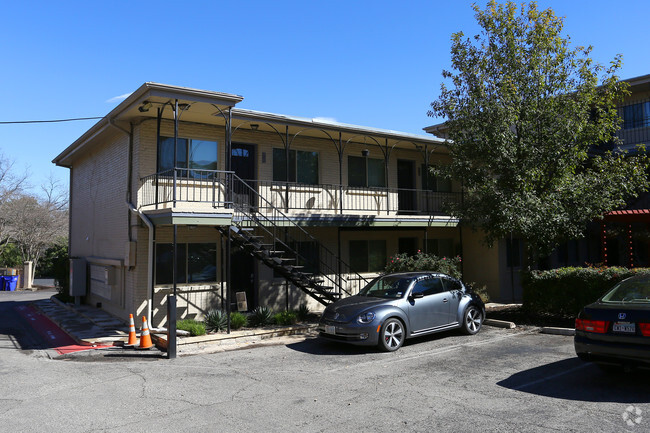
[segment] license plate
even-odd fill
[[[335,326],[330,325],[326,325],[325,328],[325,333],[332,334],[336,334],[335,327]]]
[[[612,328],[614,332],[629,333],[634,333],[636,332],[635,327],[635,323],[621,322],[615,322]]]

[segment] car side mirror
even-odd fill
[[[425,297],[423,296],[425,295],[421,292],[416,292],[418,293],[411,293],[410,298],[413,299],[417,299]]]

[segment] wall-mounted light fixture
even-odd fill
[[[361,152],[362,156],[364,157],[368,157],[369,155],[369,150],[367,149],[363,149]]]
[[[259,128],[259,124],[250,124],[251,130],[253,131],[257,131]]]
[[[141,112],[148,112],[151,107],[152,107],[152,103],[150,101],[146,100],[138,107],[138,110]]]

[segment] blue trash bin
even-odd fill
[[[18,278],[18,276],[5,276],[4,278],[3,276],[4,282],[4,287],[5,291],[15,291],[17,286]]]

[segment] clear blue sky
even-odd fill
[[[430,102],[438,96],[442,70],[450,65],[450,34],[461,30],[471,36],[478,31],[469,1],[348,1],[162,1],[93,1],[25,2],[4,2],[0,17],[3,61],[0,70],[0,121],[45,120],[106,115],[125,96],[147,81],[240,94],[246,99],[238,107],[289,115],[333,118],[341,122],[423,134],[422,128],[438,121],[425,116]],[[621,78],[650,74],[648,34],[649,1],[643,0],[544,0],[537,2],[540,8],[552,7],[558,16],[565,16],[565,32],[576,45],[594,45],[593,58],[606,65],[618,53],[625,55]],[[91,126],[93,121],[52,124],[0,125],[0,149],[6,159],[15,161],[16,170],[30,170],[32,187],[40,185],[52,173],[67,184],[68,170],[55,167],[50,161]]]

